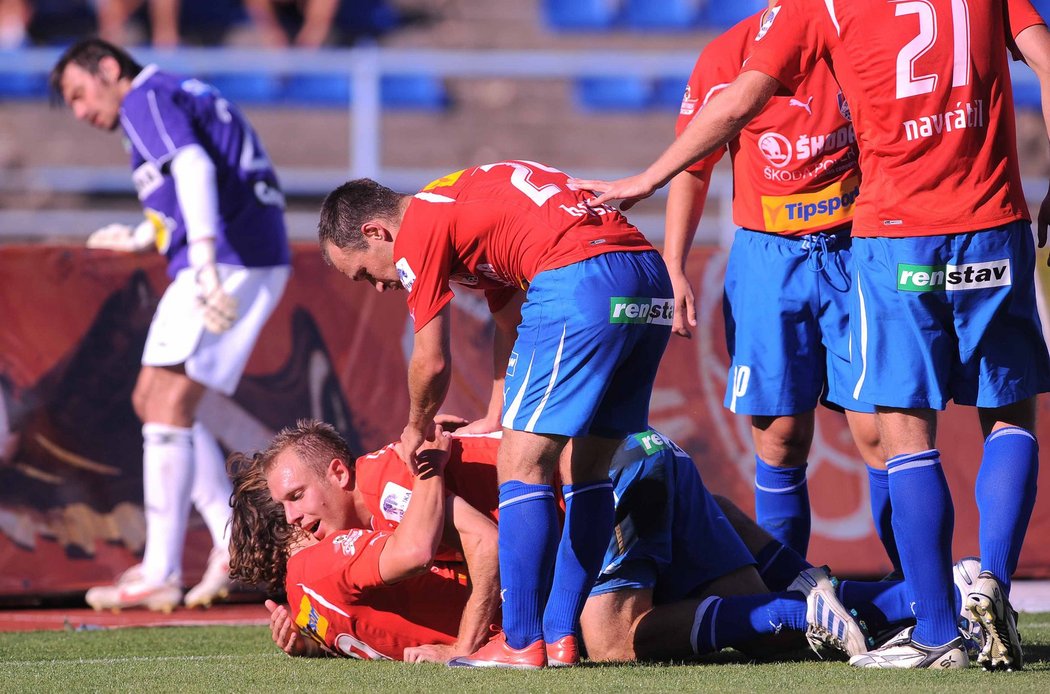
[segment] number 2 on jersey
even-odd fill
[[[900,99],[930,93],[935,89],[939,76],[935,74],[915,75],[916,62],[931,49],[940,34],[936,9],[930,0],[895,0],[895,16],[917,15],[919,22],[919,34],[901,49],[896,59],[896,98]],[[970,26],[967,0],[951,0],[953,55],[952,88],[966,86],[970,79]]]
[[[477,167],[487,172],[496,166],[511,166],[514,170],[511,175],[510,182],[513,186],[530,198],[537,206],[541,206],[561,190],[555,183],[548,183],[539,187],[531,181],[534,168],[553,173],[561,173],[560,170],[529,161],[504,161]]]

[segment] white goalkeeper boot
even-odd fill
[[[125,571],[114,584],[94,587],[88,590],[85,596],[86,601],[96,612],[108,609],[116,612],[128,608],[144,607],[154,611],[169,613],[182,602],[182,593],[179,580],[173,575],[159,584],[147,583],[142,573],[142,565],[138,564]]]
[[[206,569],[200,582],[188,591],[185,597],[185,607],[210,607],[214,601],[226,599],[229,595],[232,582],[229,577],[229,552],[226,548],[215,547],[210,554]]]

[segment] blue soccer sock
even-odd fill
[[[537,485],[511,480],[499,486],[500,518],[498,529],[499,563],[503,603],[503,627],[508,643],[511,647],[520,649],[542,638],[542,616],[550,583],[558,539],[558,521],[553,489],[550,485]]]
[[[1038,443],[1031,433],[1019,427],[1005,427],[992,432],[985,441],[983,458],[976,482],[976,497],[980,518],[980,549],[982,570],[991,571],[1009,593],[1011,577],[1016,569],[1021,549],[1035,503],[1038,471]]]
[[[891,501],[893,508],[893,523],[910,600],[915,603],[916,627],[912,637],[916,642],[928,646],[942,645],[957,637],[951,554],[951,544],[954,521],[954,511],[947,483],[941,468],[939,450],[931,449],[917,453],[900,455],[888,461]]]
[[[795,580],[802,571],[813,567],[810,563],[789,547],[773,539],[755,555],[758,572],[763,582],[769,590],[774,592],[787,590],[788,586]]]
[[[778,633],[783,629],[806,631],[806,598],[799,592],[781,592],[746,596],[712,597],[701,602],[697,609],[691,634],[691,643],[694,653],[701,654],[718,651],[724,648],[745,645],[761,636]]]
[[[756,455],[756,474],[755,483],[756,517],[758,524],[784,545],[789,546],[802,557],[806,557],[811,527],[810,509],[806,476],[806,466],[795,468],[770,466]]]
[[[888,471],[875,468],[867,467],[869,486],[869,496],[873,520],[876,531],[896,572],[901,572],[900,558],[892,526],[892,505],[890,501]]]
[[[557,552],[552,589],[543,616],[543,634],[546,641],[552,643],[565,636],[578,634],[577,625],[584,603],[602,568],[602,562],[612,536],[615,515],[612,482],[605,480],[563,486],[566,509],[565,521]]]
[[[873,636],[897,626],[901,628],[914,621],[909,592],[904,581],[883,581],[873,582],[844,580],[839,584],[838,595],[840,600],[847,608],[855,610]]]

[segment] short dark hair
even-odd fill
[[[120,66],[120,78],[134,79],[143,69],[127,51],[111,43],[99,38],[90,38],[79,41],[71,46],[63,53],[50,72],[49,85],[54,100],[62,102],[61,80],[66,67],[72,62],[94,76],[98,74],[100,61],[105,57],[113,57]]]
[[[283,428],[274,438],[266,449],[260,453],[260,466],[264,475],[269,473],[275,463],[277,456],[287,449],[292,449],[302,461],[319,476],[323,476],[332,458],[341,458],[349,468],[353,468],[354,459],[345,440],[331,424],[317,420],[301,419],[293,426]]]
[[[322,204],[318,228],[318,234],[322,255],[327,264],[331,264],[326,247],[326,241],[343,250],[360,251],[368,247],[362,232],[362,226],[368,221],[375,218],[395,220],[399,217],[401,200],[405,196],[366,177],[346,182],[328,194]]]

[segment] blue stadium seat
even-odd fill
[[[697,24],[704,6],[704,0],[626,0],[624,11],[624,21],[628,28],[640,31],[684,31],[693,29]],[[729,2],[729,0],[708,0],[712,2]]]
[[[543,15],[549,28],[555,31],[607,31],[615,25],[621,10],[622,0],[543,0]]]
[[[434,111],[444,110],[450,103],[443,81],[439,78],[427,75],[392,74],[383,76],[380,83],[381,102],[384,107],[392,109]]]
[[[767,8],[768,4],[767,0],[709,0],[699,20],[705,25],[721,29],[729,28],[745,18]]]
[[[282,90],[282,84],[280,78],[274,75],[263,73],[231,73],[229,74],[218,74],[203,78],[205,82],[214,86],[226,98],[236,104],[270,104],[276,102],[280,97]]]
[[[688,82],[688,75],[680,75],[682,76],[665,77],[659,78],[655,83],[653,103],[656,107],[662,110],[666,109],[676,113],[680,107],[684,94],[685,87]]]
[[[351,89],[349,79],[346,75],[338,74],[293,74],[288,76],[283,94],[283,101],[289,105],[325,107],[347,107],[351,101]]]
[[[46,98],[48,94],[47,74],[39,73],[14,73],[12,74],[0,74],[0,101],[9,100],[36,100]]]
[[[640,111],[652,106],[653,86],[650,81],[639,77],[609,77],[594,76],[578,78],[575,83],[575,95],[579,106],[586,111]]]

